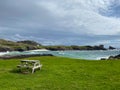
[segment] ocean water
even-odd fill
[[[17,52],[11,52],[7,53],[9,52],[2,54],[1,52],[1,55],[6,55],[4,54],[11,55],[20,55],[35,54],[52,54],[56,56],[66,57],[80,59],[95,60],[100,60],[102,58],[108,58],[110,56],[114,56],[120,54],[120,50],[95,50],[89,51],[91,50],[87,51],[76,51],[72,50],[74,51],[31,51]]]

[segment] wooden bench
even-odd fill
[[[16,66],[21,70],[24,68],[27,69],[31,69],[33,74],[34,73],[35,69],[41,69],[42,65],[42,63],[41,65],[39,60],[21,60],[21,64]]]

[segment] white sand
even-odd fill
[[[32,51],[50,51],[46,49],[37,49],[35,50],[29,50]]]

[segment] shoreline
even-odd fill
[[[27,50],[30,51],[49,51],[51,50],[43,49],[37,49],[33,50]]]
[[[37,55],[39,56],[43,55],[42,56],[51,54],[55,56],[66,57],[77,59],[81,59],[94,60],[105,60],[109,58],[110,56],[114,56],[118,54],[114,54],[116,53],[120,54],[118,53],[119,49],[118,51],[114,50],[106,50],[108,51],[104,50],[70,50],[60,51],[62,50],[56,51],[56,52],[45,49],[34,49],[36,50],[22,51],[24,52],[16,51],[7,52],[3,52],[0,54],[0,58],[7,58],[18,57],[16,56],[21,57],[25,57],[23,56],[27,57],[25,56],[29,57],[27,56],[33,56]],[[89,57],[86,55],[90,55]],[[113,54],[110,54],[111,53],[113,52]],[[102,54],[104,53],[107,55]],[[110,55],[108,55],[109,53]]]
[[[21,58],[26,58],[39,56],[55,56],[51,54],[31,54],[29,55],[6,55],[0,56],[0,59],[8,59]]]
[[[11,52],[21,52],[19,51],[8,51],[4,52],[0,52],[0,56],[2,56],[10,53]],[[51,50],[43,49],[37,49],[33,50],[25,50],[28,51],[49,51]],[[23,52],[25,52],[24,50]]]

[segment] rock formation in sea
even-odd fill
[[[107,59],[110,60],[120,59],[120,54],[115,56],[111,56]]]
[[[109,50],[117,49],[115,47],[111,46],[109,46]]]

